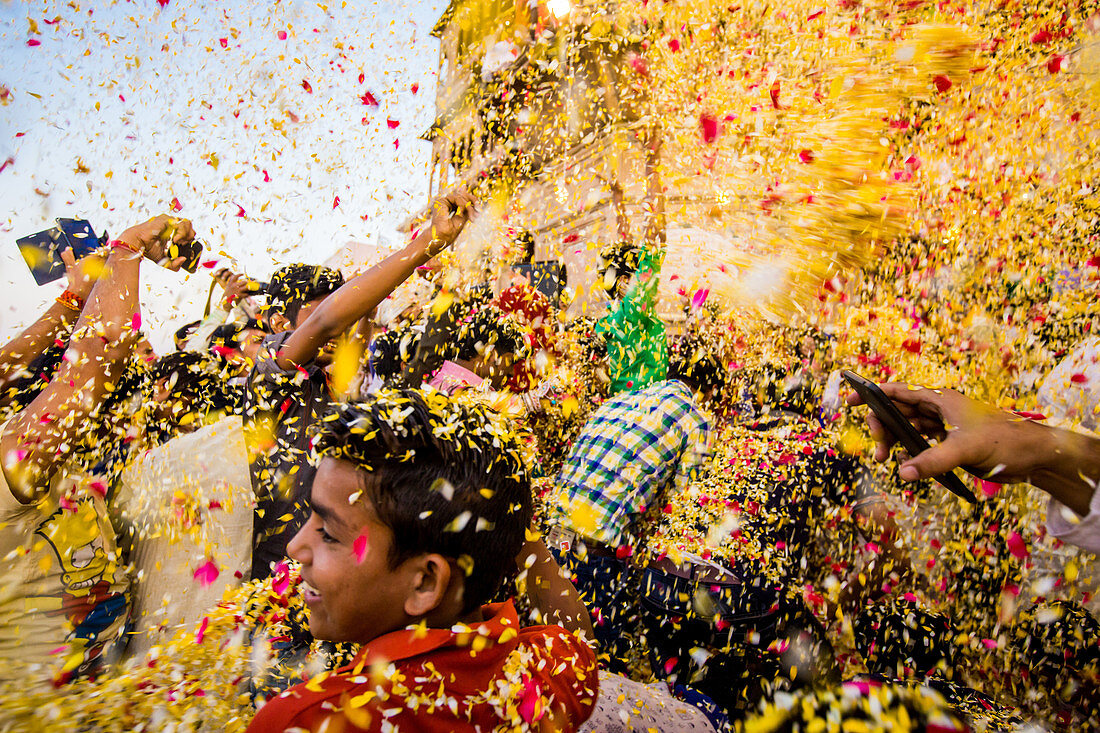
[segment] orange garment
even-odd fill
[[[259,709],[247,733],[277,733],[293,727],[313,731],[382,731],[384,720],[397,730],[436,733],[538,730],[543,731],[574,731],[591,715],[599,688],[594,652],[574,635],[555,625],[521,628],[512,602],[482,606],[484,623],[467,625],[457,624],[448,629],[408,628],[386,634],[364,645],[352,663],[328,675],[320,675],[281,694]]]

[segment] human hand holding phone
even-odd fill
[[[984,478],[982,467],[983,461],[973,462],[972,458],[980,458],[973,450],[966,450],[986,441],[974,435],[981,432],[980,428],[964,432],[961,437],[949,431],[948,426],[956,425],[942,408],[943,400],[933,399],[949,392],[976,407],[985,407],[951,390],[936,391],[917,389],[901,384],[885,384],[880,386],[846,369],[841,375],[855,391],[848,398],[849,405],[866,404],[872,409],[867,418],[872,437],[876,440],[876,460],[885,461],[893,444],[899,441],[909,454],[909,459],[902,463],[899,473],[903,480],[911,481],[923,478],[933,478],[954,493],[971,503],[977,502],[973,492],[952,472],[954,468],[961,467]],[[967,410],[959,406],[958,401],[949,398],[950,411],[955,418],[966,417]],[[936,446],[931,446],[925,438],[925,434],[940,441]],[[915,398],[914,392],[929,393]],[[995,463],[987,472],[994,472]]]
[[[934,477],[959,466],[980,478],[997,483],[1029,482],[1049,490],[1043,478],[1061,453],[1075,454],[1067,448],[1065,433],[1029,419],[973,400],[952,389],[929,389],[901,383],[880,384],[881,390],[919,433],[940,440],[937,444],[911,456],[902,463],[899,474],[904,481]],[[867,421],[876,443],[876,459],[884,462],[897,438],[890,433],[876,415],[869,413]],[[850,405],[865,404],[859,393],[847,396]]]
[[[162,214],[127,229],[118,236],[117,240],[136,252],[142,253],[145,257],[170,270],[176,271],[189,265],[193,260],[196,265],[202,248],[198,244],[198,253],[194,252],[195,234],[190,221],[186,219],[178,219]]]

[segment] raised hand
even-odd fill
[[[117,239],[135,252],[143,253],[145,257],[170,270],[177,271],[186,263],[187,258],[182,256],[171,259],[167,258],[168,246],[173,243],[180,245],[187,245],[194,239],[195,234],[190,221],[186,219],[179,219],[162,214],[125,230]]]
[[[446,247],[453,243],[476,209],[476,198],[463,186],[433,204],[429,224],[431,228],[432,241],[433,245],[429,253],[433,256]]]

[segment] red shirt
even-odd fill
[[[404,629],[386,634],[364,645],[352,663],[327,675],[321,674],[269,700],[256,714],[247,733],[277,733],[293,727],[311,731],[382,731],[384,720],[397,730],[448,733],[459,731],[575,730],[592,714],[598,690],[597,664],[592,650],[568,631],[554,625],[520,628],[514,605],[510,602],[482,606],[485,622],[468,626],[458,623],[450,629]]]
[[[502,291],[495,302],[503,312],[517,314],[523,324],[530,327],[529,342],[533,355],[549,347],[551,334],[549,320],[550,304],[546,297],[529,285],[514,285]],[[513,372],[508,381],[508,388],[516,392],[525,392],[536,386],[539,375],[532,365],[533,357],[515,363]]]

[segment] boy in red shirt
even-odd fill
[[[516,441],[500,418],[486,410],[432,391],[384,391],[366,402],[343,405],[322,421],[314,446],[321,457],[312,489],[311,516],[287,547],[291,557],[298,560],[314,638],[359,643],[362,649],[349,666],[320,675],[273,698],[260,708],[248,732],[288,730],[413,731],[575,730],[591,714],[599,685],[592,649],[562,628],[551,626],[521,628],[512,602],[484,605],[511,570],[532,517],[532,494]]]

